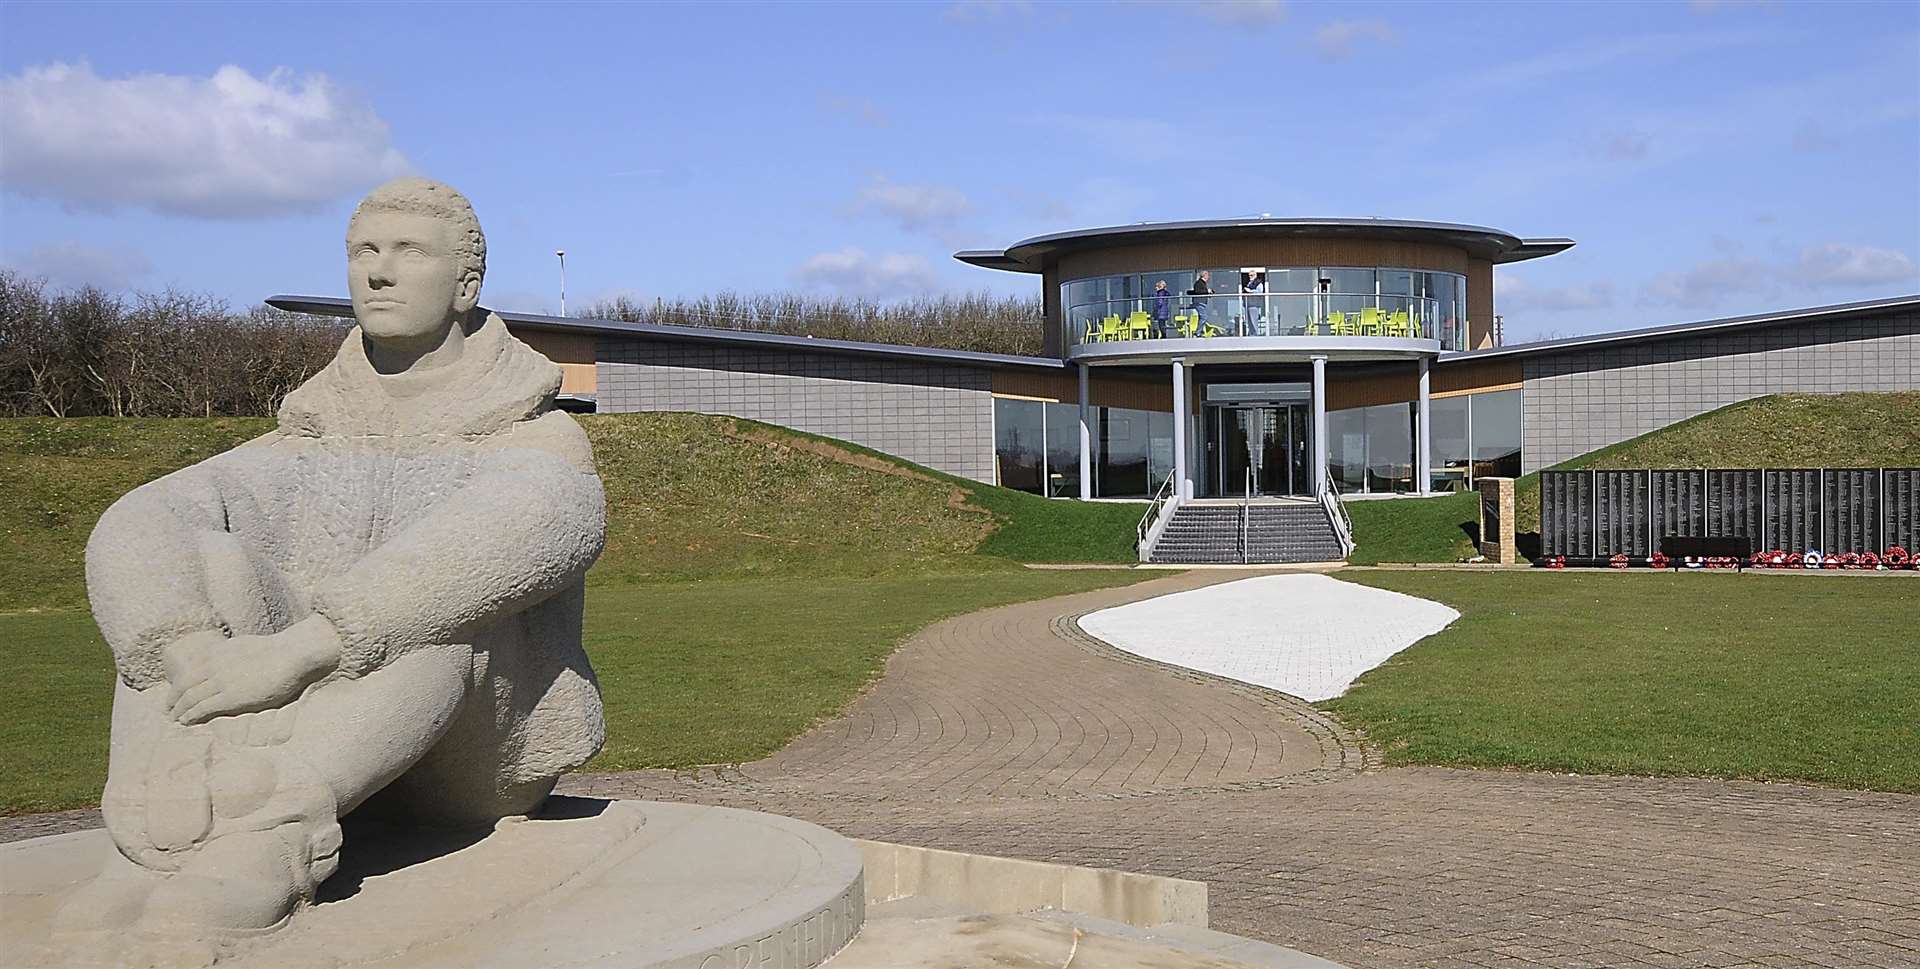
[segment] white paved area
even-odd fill
[[[1154,660],[1268,687],[1311,701],[1338,697],[1359,675],[1460,617],[1455,610],[1436,602],[1317,575],[1274,575],[1257,577],[1166,595],[1088,614],[1079,620],[1084,631],[1122,650]]]

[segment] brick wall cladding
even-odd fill
[[[680,411],[737,416],[845,440],[963,477],[990,482],[993,478],[994,438],[990,372],[985,368],[912,361],[865,358],[771,348],[734,347],[605,336],[598,339],[598,412]]]
[[[1736,329],[1730,332],[1619,347],[1586,349],[1528,358],[1524,362],[1523,470],[1531,472],[1738,401],[1775,393],[1825,393],[1920,389],[1920,313],[1906,309],[1834,316],[1810,322]]]

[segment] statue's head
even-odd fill
[[[485,268],[485,239],[470,202],[450,186],[420,177],[405,177],[382,184],[361,201],[350,219],[346,239],[349,267],[349,289],[354,313],[367,339],[400,347],[439,343],[450,328],[477,305]]]

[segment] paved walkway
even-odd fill
[[[1074,617],[1131,600],[1243,577],[1210,571],[972,614],[930,627],[895,654],[884,677],[842,717],[816,728],[770,759],[726,770],[571,776],[562,787],[572,793],[694,800],[763,809],[815,820],[854,836],[1199,879],[1210,883],[1213,927],[1314,953],[1354,967],[1611,966],[1920,966],[1920,797],[1685,779],[1594,778],[1432,769],[1378,769],[1355,738],[1303,703],[1255,687],[1159,665],[1100,644],[1079,632]],[[84,813],[0,822],[0,839],[96,822]]]
[[[1314,702],[1340,696],[1358,676],[1458,619],[1458,612],[1437,602],[1315,574],[1259,576],[1156,597],[1090,613],[1078,620],[1085,631],[1118,648],[1154,660],[1260,685]]]

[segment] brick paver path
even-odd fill
[[[978,613],[932,626],[899,650],[882,679],[847,712],[764,761],[725,770],[571,776],[562,789],[574,793],[694,800],[768,810],[814,820],[854,836],[1192,878],[1209,882],[1213,927],[1309,951],[1356,967],[1811,966],[1920,967],[1920,797],[1694,779],[1604,778],[1372,766],[1362,744],[1312,708],[1269,691],[1160,666],[1101,645],[1080,633],[1072,617],[1122,602],[1239,576],[1211,571]],[[98,823],[86,812],[0,821],[0,839]]]

